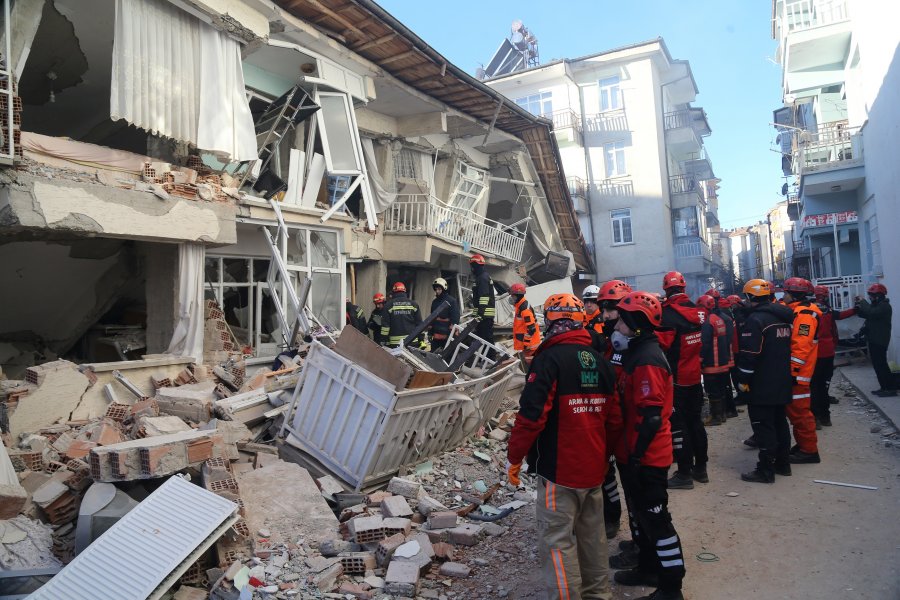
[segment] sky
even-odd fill
[[[450,61],[473,75],[480,64],[486,64],[509,32],[512,20],[519,19],[538,39],[541,62],[582,56],[662,36],[673,58],[689,60],[699,92],[693,105],[705,108],[713,134],[704,141],[716,175],[721,181],[719,193],[719,215],[721,226],[728,229],[758,222],[765,219],[765,212],[781,199],[780,155],[770,149],[776,133],[771,125],[773,110],[781,106],[781,67],[774,61],[776,44],[771,35],[771,2],[764,0],[557,0],[553,2],[526,0],[452,0],[440,4],[418,0],[378,0],[381,5]]]

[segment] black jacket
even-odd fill
[[[380,344],[382,340],[381,329],[383,324],[385,312],[385,308],[383,305],[381,309],[375,308],[371,314],[367,324],[368,328],[372,333],[372,337],[375,342]]]
[[[446,302],[450,304],[449,308],[445,308],[439,316],[434,319],[429,327],[431,335],[436,339],[446,339],[449,335],[452,325],[460,323],[460,314],[459,305],[455,298],[445,291],[431,302],[431,312],[435,311],[441,303]]]
[[[473,302],[476,314],[480,318],[493,322],[496,316],[495,299],[495,294],[493,282],[487,272],[483,268],[475,274],[476,278],[473,290]]]
[[[368,334],[365,314],[359,306],[355,305],[350,302],[346,302],[345,307],[345,318],[346,324],[352,326],[365,335]]]
[[[793,312],[789,307],[775,303],[767,303],[751,309],[748,314],[739,338],[739,351],[736,362],[737,381],[750,387],[748,401],[758,405],[786,405],[792,401],[791,342]]]
[[[385,315],[382,320],[381,337],[381,343],[391,347],[397,347],[422,321],[420,310],[418,305],[415,301],[411,300],[403,293],[395,293],[385,306]]]
[[[867,337],[869,342],[875,345],[887,347],[890,343],[891,333],[892,308],[887,297],[875,303],[871,303],[867,300],[863,300],[858,303],[856,307],[856,313],[861,317],[865,319],[865,325]]]

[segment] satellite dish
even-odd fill
[[[511,27],[511,31],[514,33],[520,31],[523,27],[523,22],[517,19],[512,22]]]

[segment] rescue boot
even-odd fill
[[[809,453],[798,450],[797,452],[790,454],[789,459],[791,464],[816,464],[821,462],[820,456],[818,452],[813,453]]]
[[[620,522],[606,522],[605,527],[607,539],[610,540],[614,538],[617,534],[620,528]]]
[[[743,441],[743,444],[751,448],[758,448],[759,446],[756,439],[755,440],[755,436],[752,436]]]
[[[774,468],[775,474],[781,476],[792,476],[792,470],[789,462],[788,464],[780,465],[776,464]]]
[[[820,420],[821,424],[826,427],[832,427],[832,422],[830,416],[823,416]]]
[[[823,426],[820,419],[818,417],[814,417],[815,421],[815,429],[818,431],[822,430]]]
[[[710,404],[710,425],[715,426],[724,424],[726,421],[723,402],[719,399],[710,398],[709,402]]]
[[[626,586],[639,586],[656,587],[658,583],[658,577],[656,573],[643,571],[638,568],[635,568],[626,570],[616,571],[612,579],[617,583]]]
[[[623,570],[635,569],[639,564],[639,552],[630,552],[624,551],[620,553],[610,556],[608,560],[610,569]]]
[[[734,409],[729,409],[725,411],[726,418],[737,418],[739,414],[739,412],[736,408]]]
[[[706,467],[705,465],[695,465],[692,470],[692,477],[694,481],[701,483],[708,483],[709,479]]]
[[[665,591],[658,589],[649,595],[637,598],[636,600],[684,600],[684,596],[680,590]]]
[[[667,486],[668,489],[693,489],[694,485],[692,476],[683,474],[678,471],[676,471],[672,477],[668,479]]]
[[[746,482],[763,483],[774,483],[774,471],[763,471],[758,467],[750,472],[741,474],[741,479]]]
[[[631,540],[621,540],[618,545],[619,549],[624,552],[632,553],[636,554],[639,553],[639,547],[635,541]]]

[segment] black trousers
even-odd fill
[[[727,407],[727,403],[726,399],[728,394],[729,373],[727,371],[719,373],[707,373],[703,375],[703,385],[710,402],[710,415],[714,418],[724,418],[724,413]]]
[[[834,356],[817,359],[816,366],[811,381],[810,389],[811,395],[811,409],[815,417],[821,420],[830,420],[829,386],[834,370]]]
[[[602,485],[602,490],[604,509],[604,520],[607,525],[620,523],[622,511],[622,505],[616,478],[616,474],[615,461],[610,461],[608,471]]]
[[[887,360],[887,347],[869,342],[868,347],[870,359],[881,389],[884,390],[896,390],[894,383],[893,376]]]
[[[668,468],[643,466],[636,469],[620,464],[620,473],[629,515],[629,522],[634,524],[632,532],[633,538],[640,550],[639,569],[643,571],[658,574],[658,588],[666,592],[680,590],[685,573],[684,559],[680,540],[668,510],[667,478]]]
[[[494,343],[494,318],[484,318],[479,321],[476,326],[473,333],[482,339],[492,344]],[[487,354],[488,358],[493,359],[495,351],[491,350]]]
[[[704,400],[702,385],[698,384],[691,386],[674,385],[674,410],[671,417],[674,457],[677,463],[678,471],[683,474],[690,475],[693,466],[704,467],[708,461],[708,443],[706,431],[702,419],[702,408]]]
[[[761,405],[751,402],[748,406],[748,412],[755,439],[759,446],[759,462],[756,468],[770,475],[774,475],[774,468],[789,465],[789,457],[791,436],[787,418],[785,412],[785,405]]]

